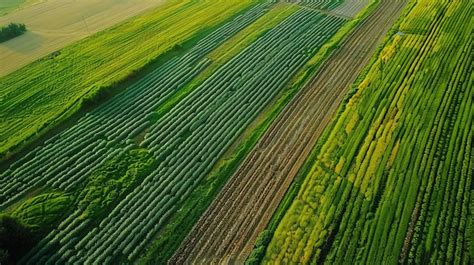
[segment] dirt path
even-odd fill
[[[9,14],[0,18],[0,26],[11,22],[20,23],[24,23],[28,27],[28,32],[21,36],[0,44],[0,76],[10,73],[38,59],[64,47],[69,44],[114,25],[126,19],[139,14],[148,9],[155,7],[165,1],[163,0],[49,0],[49,1],[30,6]]]
[[[194,263],[242,263],[251,251],[257,236],[265,228],[296,174],[314,146],[321,133],[332,117],[343,98],[347,90],[367,63],[384,36],[396,19],[404,5],[404,1],[383,0],[376,10],[349,35],[344,42],[321,67],[311,84],[302,89],[279,116],[228,182],[215,200],[193,229],[170,261],[171,264]]]

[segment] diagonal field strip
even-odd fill
[[[0,26],[11,22],[24,23],[28,30],[24,35],[1,44],[0,47],[0,77],[13,72],[35,61],[86,37],[110,27],[127,19],[162,5],[165,1],[150,1],[136,0],[126,1],[104,0],[73,1],[55,0],[49,0],[25,7],[0,18]]]
[[[367,64],[376,48],[405,5],[405,1],[383,0],[372,14],[357,27],[321,67],[319,72],[310,84],[301,90],[267,131],[255,148],[244,161],[184,241],[170,263],[242,263],[250,252],[258,234],[264,229],[299,169],[312,149],[323,130],[330,120],[344,96],[347,89],[354,81],[363,68]]]
[[[353,17],[342,14],[335,13],[330,10],[321,9],[319,8],[315,8],[303,5],[300,5],[300,6],[302,9],[311,10],[322,13],[323,14],[330,16],[338,17],[343,19],[348,20],[353,19],[351,18]]]
[[[144,139],[135,139],[138,134],[153,124],[150,117],[158,107],[163,105],[180,88],[195,77],[209,61],[206,55],[264,14],[271,3],[261,3],[255,5],[217,28],[202,38],[186,52],[160,65],[132,84],[122,92],[100,106],[83,115],[75,124],[58,133],[11,165],[10,168],[0,174],[0,208],[4,209],[34,190],[41,190],[46,187],[73,193],[82,192],[100,166],[115,158],[119,159],[131,149],[140,149],[137,142]],[[63,264],[75,262],[115,263],[114,259],[134,259],[146,245],[148,239],[158,232],[160,226],[175,207],[169,202],[176,201],[185,196],[185,189],[169,191],[174,187],[179,187],[177,183],[169,181],[177,176],[167,174],[163,179],[155,179],[156,175],[152,172],[144,172],[139,185],[130,189],[113,188],[124,195],[121,199],[116,198],[117,205],[106,204],[101,208],[104,215],[101,223],[91,223],[92,219],[83,206],[75,205],[57,227],[46,235],[30,252],[24,259],[24,263],[37,264],[56,262]],[[144,193],[144,188],[153,193],[158,192],[166,195],[161,196],[154,194],[147,198]],[[153,218],[136,218],[135,214],[147,215],[153,212]],[[123,228],[127,226],[132,230],[141,229],[143,233],[130,232]],[[147,222],[151,226],[134,224],[137,220]],[[158,208],[147,211],[141,209],[155,206]],[[107,185],[99,184],[101,193]],[[90,205],[91,200],[84,199],[85,205]],[[78,201],[86,197],[77,194]],[[213,9],[212,3],[202,2]],[[190,183],[188,178],[182,178],[183,182]],[[145,197],[148,203],[140,203]],[[210,9],[201,8],[203,13]],[[111,236],[111,232],[121,235]],[[268,49],[271,52],[279,49]],[[149,184],[141,183],[150,180]],[[66,239],[75,237],[72,241]],[[155,201],[160,204],[149,203]],[[122,205],[128,209],[123,210]],[[177,161],[172,165],[178,165]]]
[[[351,19],[355,17],[362,9],[368,5],[369,0],[345,0],[341,3],[335,3],[331,1],[316,1],[314,2],[310,0],[302,1],[295,1],[288,0],[284,1],[298,6],[304,9],[316,11],[324,14],[345,19]]]

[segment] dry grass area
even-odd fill
[[[23,8],[0,18],[0,25],[6,24],[12,22],[27,24],[28,32],[21,36],[1,44],[0,45],[0,76],[10,73],[26,65],[67,45],[111,26],[119,22],[136,15],[150,8],[158,6],[164,0],[52,0],[44,2]]]

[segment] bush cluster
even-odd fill
[[[24,24],[16,23],[11,23],[8,25],[4,26],[0,28],[0,43],[6,41],[23,34],[25,31],[26,33],[26,27]]]

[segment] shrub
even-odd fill
[[[11,39],[23,34],[25,31],[26,33],[26,26],[23,24],[14,23],[10,23],[9,25],[1,27],[0,30],[0,43]]]

